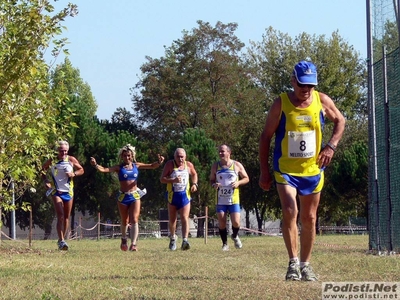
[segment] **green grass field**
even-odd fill
[[[319,278],[319,282],[284,282],[288,260],[282,237],[242,237],[243,249],[237,250],[230,241],[230,251],[222,253],[220,238],[209,238],[206,245],[204,239],[190,238],[191,247],[190,251],[169,251],[167,238],[138,240],[139,252],[120,252],[118,239],[68,241],[71,250],[64,252],[57,251],[56,241],[34,241],[30,250],[26,241],[16,241],[2,240],[0,246],[0,299],[248,299],[321,299],[321,283],[329,281],[349,281],[353,282],[374,281],[394,282],[399,279],[399,255],[381,257],[368,254],[368,235],[327,235],[317,237],[312,260],[312,265]]]

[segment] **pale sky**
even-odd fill
[[[250,41],[260,42],[267,27],[271,26],[276,30],[294,37],[303,32],[313,35],[325,35],[328,39],[334,31],[338,30],[340,35],[359,52],[362,59],[367,57],[366,0],[242,0],[202,0],[198,1],[186,0],[107,0],[58,0],[55,8],[65,7],[69,1],[78,5],[79,13],[75,18],[67,18],[63,24],[68,28],[62,36],[68,38],[70,44],[66,46],[70,53],[69,58],[74,68],[79,68],[82,79],[89,84],[98,105],[97,115],[99,119],[109,119],[118,107],[123,107],[132,112],[130,89],[137,83],[141,65],[146,62],[145,56],[157,58],[165,55],[164,46],[170,47],[173,41],[182,38],[182,31],[197,28],[197,20],[208,22],[213,26],[219,21],[226,23],[234,22],[239,25],[235,35],[248,47]],[[63,63],[63,57],[59,57],[57,63]]]

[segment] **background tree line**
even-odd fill
[[[99,164],[110,166],[119,163],[117,155],[120,148],[128,142],[137,148],[137,160],[143,162],[155,161],[159,152],[170,160],[176,147],[183,147],[199,173],[200,192],[193,196],[192,214],[202,216],[206,205],[213,214],[215,195],[207,181],[212,163],[218,159],[217,146],[223,143],[230,145],[233,151],[232,157],[242,162],[250,177],[250,183],[241,188],[241,202],[248,218],[251,213],[257,216],[259,230],[266,219],[280,218],[279,202],[275,189],[265,193],[259,187],[258,141],[270,106],[279,93],[289,91],[292,68],[299,60],[308,59],[316,63],[319,73],[318,89],[330,95],[347,119],[345,135],[336,152],[334,162],[326,171],[326,187],[323,193],[319,214],[322,222],[332,224],[347,223],[349,216],[365,217],[368,197],[367,188],[368,135],[366,87],[366,63],[353,48],[335,31],[331,36],[302,34],[293,37],[269,27],[265,31],[260,42],[252,42],[247,48],[235,35],[238,24],[217,22],[215,26],[199,20],[196,28],[186,31],[166,49],[164,56],[157,58],[147,57],[141,68],[141,76],[138,82],[131,84],[132,108],[118,108],[109,121],[96,118],[97,105],[89,86],[80,76],[79,71],[68,59],[53,67],[45,63],[44,54],[51,40],[55,42],[54,55],[64,48],[65,40],[54,40],[62,31],[61,22],[77,13],[77,8],[72,4],[59,13],[54,13],[50,1],[0,1],[2,10],[7,11],[7,16],[0,15],[0,58],[2,66],[0,73],[1,96],[0,177],[2,181],[3,222],[9,224],[8,210],[16,208],[18,225],[22,228],[28,227],[27,212],[18,208],[30,206],[34,212],[34,224],[49,233],[54,215],[51,200],[44,197],[44,188],[40,181],[40,167],[44,160],[54,154],[55,141],[66,138],[70,144],[70,154],[78,158],[85,169],[85,175],[76,178],[75,209],[84,213],[94,214],[100,212],[105,221],[119,222],[115,198],[118,187],[118,178],[112,174],[99,174],[90,166],[89,157],[94,156]],[[164,196],[165,187],[159,182],[161,169],[141,172],[138,186],[147,187],[148,193],[142,200],[141,219],[157,219],[159,210],[166,207]],[[17,187],[17,207],[11,207],[9,184],[12,177]],[[325,143],[329,139],[333,124],[326,124]]]

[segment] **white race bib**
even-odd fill
[[[181,182],[179,183],[173,183],[173,188],[174,192],[181,192],[185,191],[187,186],[187,180],[189,179],[185,177],[187,176],[181,176]]]
[[[294,131],[288,131],[288,138],[289,142],[288,145],[288,158],[310,158],[316,156],[316,137],[314,129],[313,131],[300,132]]]
[[[231,205],[233,201],[233,195],[234,189],[230,186],[223,186],[218,189],[218,204],[221,205]]]

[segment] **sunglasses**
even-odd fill
[[[306,87],[311,89],[315,87],[315,85],[305,84],[303,84],[299,83],[296,79],[296,83],[299,88],[304,88]]]

